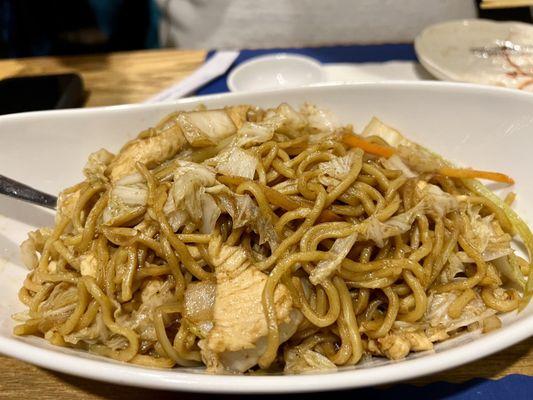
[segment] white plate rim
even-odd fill
[[[458,366],[492,354],[529,337],[533,332],[533,314],[494,332],[482,336],[468,343],[433,354],[432,356],[400,361],[402,368],[393,363],[388,365],[318,374],[296,375],[248,376],[198,374],[173,370],[150,369],[140,368],[133,365],[102,361],[70,355],[45,348],[38,347],[24,341],[0,336],[0,353],[17,358],[35,365],[71,375],[113,383],[147,388],[179,391],[213,393],[284,393],[347,389],[391,383],[434,373]],[[517,90],[473,84],[441,82],[397,82],[337,84],[327,84],[314,85],[317,90],[326,89],[351,90],[361,87],[381,87],[408,88],[429,87],[445,91],[465,90],[519,97],[524,96],[531,102],[533,94]],[[93,108],[88,109],[41,111],[8,115],[0,117],[0,123],[5,119],[38,118],[47,115],[90,113],[110,112],[127,108],[140,109],[158,107],[158,104],[143,105],[136,104]],[[195,97],[169,102],[177,106],[204,100],[238,99],[251,94],[283,94],[283,92],[304,92],[311,88],[292,88],[261,91],[250,93],[226,93]]]

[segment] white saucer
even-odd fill
[[[415,49],[420,63],[432,74],[439,79],[444,80],[484,84],[529,90],[533,90],[533,25],[514,22],[497,22],[479,19],[477,20],[466,20],[450,21],[434,25],[425,29],[415,40]]]
[[[228,88],[233,92],[237,92],[285,88],[305,86],[325,81],[325,74],[321,64],[314,59],[309,57],[295,54],[276,54],[256,57],[243,63],[231,71],[227,79]]]

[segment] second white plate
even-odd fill
[[[420,62],[429,72],[439,79],[443,80],[486,84],[533,91],[533,26],[529,24],[513,22],[497,22],[485,20],[461,20],[441,23],[428,27],[415,39],[415,49]]]

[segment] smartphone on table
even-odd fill
[[[82,79],[78,74],[72,73],[50,75],[13,77],[0,80],[0,115],[30,111],[74,108],[83,106],[86,96]]]

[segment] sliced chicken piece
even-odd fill
[[[89,155],[88,159],[83,169],[83,172],[87,179],[92,180],[106,181],[105,171],[111,162],[112,162],[115,156],[111,153],[105,149],[101,149]]]
[[[92,276],[93,278],[97,278],[98,266],[98,261],[96,257],[92,251],[87,253],[80,256],[80,272],[82,276]]]
[[[135,173],[135,162],[140,162],[150,168],[172,157],[186,142],[185,138],[181,130],[177,124],[171,124],[160,130],[154,130],[153,128],[149,134],[142,134],[137,138],[129,142],[122,148],[108,168],[109,175],[112,182],[119,180],[120,178]]]
[[[424,351],[433,349],[433,344],[424,332],[392,332],[383,337],[375,340],[371,339],[368,343],[368,349],[372,354],[385,356],[392,360],[404,359],[409,353],[411,351]]]
[[[239,247],[223,245],[219,238],[210,242],[209,253],[215,268],[215,274],[217,283],[215,301],[213,313],[213,327],[206,340],[200,343],[204,360],[212,372],[222,369],[244,372],[256,364],[266,347],[267,326],[262,303],[262,292],[268,277],[251,263],[245,250]],[[302,319],[301,313],[292,307],[292,300],[288,291],[283,285],[278,285],[275,291],[274,298],[281,343],[293,335]]]
[[[264,286],[267,280],[267,275],[263,273],[250,262],[244,249],[240,247],[221,245],[220,251],[212,255],[217,283],[214,317],[214,328],[209,336],[209,347],[215,352],[235,351],[253,347],[256,341],[267,333],[267,326],[261,299]],[[289,315],[292,305],[292,301],[288,290],[280,284],[276,289],[274,299],[279,323],[289,321]]]
[[[135,163],[139,161],[145,164],[149,168],[171,158],[187,143],[193,147],[198,147],[214,145],[223,139],[236,133],[239,128],[246,120],[246,112],[250,106],[236,106],[218,110],[179,112],[167,118],[157,125],[156,129],[151,129],[140,134],[139,137],[129,142],[124,146],[110,165],[108,171],[111,181],[115,182],[122,177],[135,172]]]

